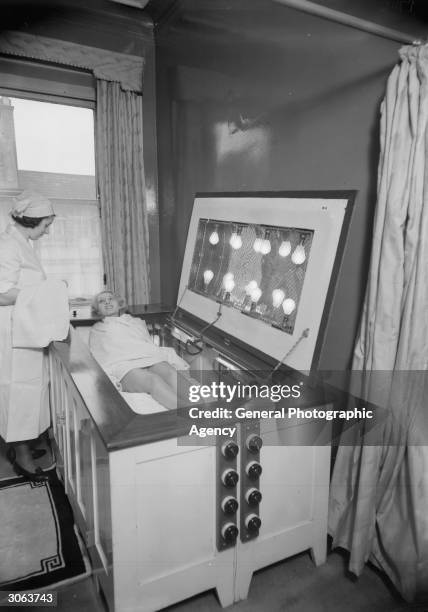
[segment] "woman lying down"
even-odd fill
[[[94,313],[104,318],[92,326],[89,337],[89,348],[95,358],[110,378],[119,382],[122,391],[132,393],[148,393],[167,409],[177,409],[177,401],[182,405],[188,405],[188,384],[183,384],[191,381],[187,372],[189,365],[176,354],[172,348],[156,346],[152,341],[144,321],[128,314],[121,314],[125,307],[124,300],[110,291],[104,291],[95,296],[92,307]],[[177,384],[179,375],[183,383]]]

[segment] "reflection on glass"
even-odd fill
[[[293,333],[313,238],[315,231],[308,229],[247,224],[207,219],[200,219],[189,278],[189,289],[208,298],[239,310],[244,314],[258,319],[287,333]]]

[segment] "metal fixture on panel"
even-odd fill
[[[149,0],[111,0],[109,1],[114,2],[120,4],[126,5],[137,8],[142,9],[144,9],[147,4],[148,4]]]
[[[385,27],[367,20],[356,17],[352,15],[323,6],[317,3],[306,0],[274,0],[274,1],[290,8],[316,16],[376,35],[388,39],[403,43],[413,44],[415,37],[409,34],[393,29]]]
[[[237,468],[237,458],[240,449],[237,443],[235,433],[235,437],[219,440],[216,449],[216,509],[217,535],[217,549],[220,551],[235,545],[240,530],[235,522],[239,506],[238,498],[238,490],[239,474]]]
[[[262,494],[260,490],[260,477],[262,473],[262,467],[260,461],[260,452],[263,445],[263,441],[260,435],[260,423],[255,421],[245,423],[242,427],[242,435],[241,472],[242,479],[241,484],[241,495],[240,538],[243,543],[258,537],[262,522],[260,518],[260,513],[259,506],[262,500]]]

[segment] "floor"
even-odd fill
[[[303,553],[264,569],[256,573],[253,578],[248,599],[228,608],[232,612],[336,612],[402,612],[406,611],[421,612],[428,612],[428,606],[404,603],[382,575],[368,565],[357,580],[346,572],[346,554],[335,551],[329,554],[327,561],[323,566],[317,568],[313,565],[308,553]],[[57,612],[105,612],[102,603],[98,598],[91,579],[86,579],[58,589],[58,604],[56,608]],[[207,592],[167,608],[167,612],[219,612],[220,608],[214,592]],[[13,471],[5,458],[5,448],[0,444],[0,479],[13,475]],[[38,611],[51,608],[37,607]]]

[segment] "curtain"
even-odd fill
[[[143,159],[142,97],[134,92],[123,91],[119,84],[98,79],[97,84],[96,141],[97,173],[101,210],[101,225],[104,263],[108,288],[120,293],[127,300],[128,304],[143,304],[149,301],[150,294],[149,259],[148,255],[149,241]]]
[[[396,393],[389,392],[386,405],[393,418],[387,421],[382,430],[383,445],[353,445],[339,447],[332,479],[330,498],[329,529],[334,544],[350,550],[350,571],[360,574],[366,561],[370,560],[383,569],[406,599],[428,597],[428,437],[425,430],[428,414],[426,376],[418,376],[428,368],[428,133],[427,126],[428,104],[428,46],[408,46],[400,49],[400,61],[390,76],[381,110],[381,152],[378,173],[378,193],[370,270],[359,336],[354,350],[353,369],[363,371],[369,383],[379,371],[390,372]]]

